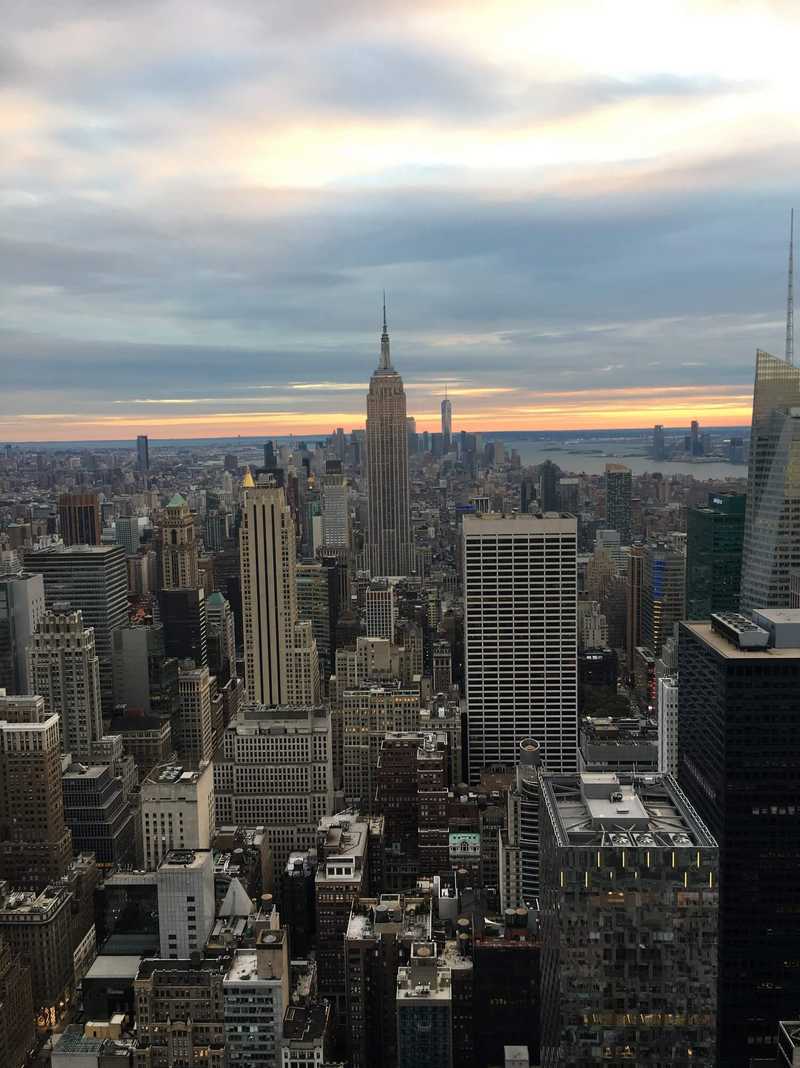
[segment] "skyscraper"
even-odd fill
[[[558,485],[560,470],[552,461],[546,460],[539,468],[539,501],[542,512],[554,511],[558,509],[559,501]]]
[[[161,536],[162,589],[167,590],[178,588],[196,588],[199,583],[197,543],[195,537],[194,518],[185,499],[179,494],[175,494],[166,506]]]
[[[599,1063],[679,1066],[733,1064],[714,1060],[716,1021],[719,845],[670,777],[585,772],[575,776],[544,775],[541,786],[542,934],[542,1067],[565,1065],[582,1068]]]
[[[756,611],[753,620],[731,613],[714,615],[710,622],[681,623],[679,635],[678,740],[678,780],[720,846],[719,1045],[717,1064],[726,1068],[746,1068],[751,1058],[773,1056],[778,1019],[796,1018],[800,999],[800,941],[797,918],[797,887],[800,852],[800,825],[797,784],[800,773],[800,735],[797,728],[797,695],[800,676],[799,611],[785,609],[780,612]]]
[[[99,667],[93,628],[84,626],[81,612],[47,611],[37,626],[28,650],[28,679],[33,692],[44,697],[46,711],[60,717],[62,749],[78,759],[90,759],[93,744],[102,736],[102,720]]]
[[[37,624],[45,612],[44,583],[41,575],[20,572],[0,576],[0,686],[10,694],[27,694],[31,692],[27,679],[27,645]]]
[[[56,603],[68,603],[72,609],[81,611],[84,625],[94,629],[94,640],[99,663],[103,711],[109,715],[113,712],[114,702],[112,659],[113,655],[112,635],[116,627],[127,624],[127,572],[125,550],[120,546],[101,546],[77,545],[72,547],[54,546],[25,554],[25,570],[43,574],[46,607],[51,610]]]
[[[289,654],[297,615],[295,526],[282,489],[266,481],[255,484],[249,472],[245,479],[240,545],[245,672],[249,700],[261,704],[276,705],[289,703],[291,690],[289,675],[291,664]]]
[[[445,388],[445,396],[441,403],[441,429],[443,448],[444,453],[450,452],[452,433],[452,405],[450,400],[447,396],[446,387]]]
[[[101,528],[98,498],[95,493],[65,493],[60,495],[58,504],[60,527],[63,543],[68,546],[77,545],[101,545]]]
[[[57,713],[46,711],[44,698],[40,696],[0,697],[0,877],[19,887],[35,886],[41,888],[64,875],[72,857],[71,836],[65,823],[61,779],[60,725]]]
[[[413,552],[410,524],[406,400],[402,379],[392,366],[384,302],[384,316],[379,367],[373,372],[367,397],[366,456],[368,491],[368,560],[372,576],[408,576],[413,569]]]
[[[742,613],[763,607],[786,607],[790,606],[789,571],[800,564],[800,386],[800,369],[763,351],[757,351],[747,490],[740,601]]]
[[[658,460],[663,460],[666,454],[664,428],[662,424],[656,424],[653,429],[652,452],[653,459]]]
[[[478,783],[480,769],[492,764],[514,765],[522,739],[532,737],[541,743],[545,765],[554,771],[573,772],[577,765],[577,525],[574,516],[544,517],[530,514],[501,517],[490,513],[463,517],[466,679],[469,751],[469,782]]]
[[[737,611],[739,602],[746,497],[742,495],[730,494],[710,494],[707,506],[688,509],[687,522],[686,598],[686,618],[693,620],[707,620],[715,611]]]
[[[607,463],[605,467],[606,491],[606,525],[620,533],[622,543],[626,545],[631,543],[632,519],[632,508],[631,504],[632,488],[632,473],[630,468],[625,465],[616,463]]]
[[[120,516],[115,520],[115,543],[121,545],[125,550],[127,555],[131,556],[136,555],[139,549],[140,541],[139,521],[137,516],[126,517]]]
[[[149,444],[147,435],[139,435],[136,440],[137,460],[137,468],[140,474],[147,476],[149,472]]]
[[[642,565],[641,606],[641,641],[658,656],[664,642],[672,633],[674,625],[685,617],[685,580],[686,556],[682,547],[660,542],[645,546]]]

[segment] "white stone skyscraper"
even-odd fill
[[[521,741],[529,737],[539,743],[546,768],[561,773],[577,771],[577,523],[572,515],[488,514],[463,516],[466,678],[469,750],[469,781],[477,784],[481,768],[496,765],[515,766]]]
[[[319,700],[319,666],[316,642],[312,635],[311,623],[300,623],[298,617],[295,525],[283,488],[275,485],[270,476],[262,476],[256,484],[248,471],[243,484],[244,494],[240,546],[245,673],[249,701],[266,705],[301,705]]]
[[[413,551],[411,535],[409,501],[408,442],[405,394],[401,375],[392,367],[384,301],[383,329],[379,367],[372,373],[367,401],[366,442],[366,458],[368,489],[368,561],[372,576],[406,576],[413,570]]]
[[[243,484],[244,494],[240,540],[241,585],[246,684],[249,700],[260,704],[273,705],[290,703],[292,688],[290,679],[291,661],[290,652],[297,615],[296,572],[296,539],[294,522],[282,488],[269,481],[261,480],[256,484],[248,470]]]
[[[44,698],[46,712],[59,715],[61,726],[62,751],[70,753],[77,759],[89,759],[93,744],[102,736],[102,721],[100,675],[93,628],[84,626],[82,613],[56,605],[53,611],[47,611],[38,624],[28,647],[28,682],[31,692]]]

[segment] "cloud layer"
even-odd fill
[[[796,108],[800,79],[791,49],[798,27],[791,5],[740,3],[460,3],[455,0],[280,4],[253,0],[65,0],[46,16],[33,5],[11,5],[0,46],[0,360],[3,374],[0,439],[19,440],[303,432],[362,424],[366,383],[375,360],[379,292],[388,289],[395,362],[408,382],[409,408],[421,427],[434,426],[445,381],[453,398],[455,424],[474,429],[684,424],[695,415],[711,425],[748,421],[755,346],[781,350],[788,208],[800,156]]]

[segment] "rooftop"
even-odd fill
[[[142,958],[138,955],[120,955],[112,954],[106,955],[100,954],[93,962],[86,976],[88,980],[134,979],[137,975]]]
[[[468,513],[463,516],[463,531],[465,536],[490,535],[507,536],[546,533],[576,533],[576,518],[568,513],[549,512],[545,513],[490,513]]]
[[[141,785],[174,785],[178,784],[193,785],[197,783],[208,766],[208,764],[198,770],[185,768],[181,765],[173,765],[169,764],[155,767]]]
[[[318,1002],[310,1006],[300,1006],[290,1005],[286,1010],[283,1023],[283,1039],[298,1042],[317,1042],[323,1039],[327,1028],[328,1016],[328,1007],[322,1002]]]
[[[740,648],[721,634],[715,632],[710,623],[696,622],[685,622],[680,625],[693,634],[725,659],[758,661],[780,659],[800,659],[800,648],[762,648],[744,649]]]
[[[543,778],[543,794],[546,808],[559,846],[667,849],[686,847],[716,848],[717,844],[671,776],[618,774],[611,772],[585,772],[579,775],[562,776],[545,774]]]

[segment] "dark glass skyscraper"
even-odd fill
[[[103,714],[111,715],[114,705],[112,659],[113,655],[113,630],[127,623],[127,571],[125,550],[120,546],[104,546],[76,545],[71,547],[55,546],[25,554],[25,570],[43,575],[46,607],[51,610],[56,603],[66,603],[74,610],[82,611],[83,623],[94,628],[95,646],[99,662]]]
[[[632,527],[632,474],[631,469],[624,465],[615,463],[607,463],[605,468],[606,490],[606,525],[620,533],[622,544],[630,544]]]
[[[650,647],[657,656],[660,652],[665,639],[671,636],[675,624],[685,617],[685,575],[686,559],[683,549],[664,543],[646,545],[643,552],[641,591],[641,639],[643,644]]]
[[[686,596],[686,618],[693,620],[707,620],[713,612],[738,610],[739,600],[746,496],[733,494],[724,495],[710,494],[707,506],[688,509],[687,526]]]
[[[725,1068],[746,1068],[751,1057],[771,1055],[779,1019],[796,1018],[800,999],[800,923],[798,917],[798,883],[800,879],[800,736],[798,729],[798,693],[800,689],[800,648],[784,647],[781,627],[775,630],[777,645],[759,648],[769,637],[744,617],[732,614],[704,623],[681,623],[679,645],[678,777],[682,787],[720,844],[720,874],[719,1065]],[[800,624],[800,612],[794,611],[794,632]]]

